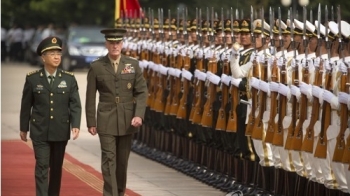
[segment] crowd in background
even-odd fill
[[[44,24],[34,27],[28,24],[23,26],[16,24],[14,24],[8,29],[1,27],[1,62],[7,61],[16,62],[24,62],[28,61],[28,55],[31,55],[31,46],[36,40],[40,42],[43,39],[49,36],[57,36],[63,39],[64,35],[64,27],[56,26],[52,23],[50,23],[45,25]]]

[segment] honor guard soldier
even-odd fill
[[[23,141],[27,141],[27,133],[30,132],[36,161],[35,172],[36,195],[40,196],[55,195],[60,195],[62,168],[66,146],[72,132],[73,139],[77,139],[79,135],[81,116],[81,105],[78,90],[78,85],[73,73],[67,72],[57,68],[61,62],[62,51],[62,40],[57,37],[48,37],[41,41],[37,48],[37,54],[43,59],[44,68],[28,73],[25,82],[22,96],[20,116],[20,136]]]
[[[257,166],[258,164],[256,155],[254,151],[253,143],[250,136],[246,136],[246,124],[248,112],[247,111],[248,107],[247,103],[250,98],[250,89],[247,78],[251,67],[252,67],[251,56],[254,51],[251,34],[251,21],[247,19],[242,19],[240,25],[240,38],[241,44],[243,48],[239,56],[237,49],[233,48],[232,51],[232,55],[230,65],[231,66],[232,78],[231,84],[232,84],[239,88],[240,102],[236,109],[238,121],[237,128],[237,136],[236,141],[240,151],[235,155],[239,158],[242,158],[237,163],[236,167],[238,168],[236,174],[236,178],[237,182],[241,183],[250,188],[244,192],[252,192],[255,181],[254,177],[257,172]]]

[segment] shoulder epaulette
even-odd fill
[[[100,57],[95,58],[97,59],[92,60],[92,62],[90,63],[92,63],[100,59]]]
[[[32,71],[28,73],[27,72],[27,76],[30,76],[34,74],[34,73],[38,73],[40,71],[38,70],[34,70],[36,71]]]
[[[130,59],[138,61],[137,60],[137,59],[133,57],[129,56],[126,56]]]
[[[69,72],[64,70],[62,70],[62,74],[63,73],[73,76],[75,74],[73,72]]]

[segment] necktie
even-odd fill
[[[118,65],[117,63],[113,63],[113,65],[115,73],[117,73]]]
[[[47,77],[50,79],[50,84],[49,82],[51,89],[53,87],[54,77],[55,76],[51,76],[51,75]]]

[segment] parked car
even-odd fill
[[[103,27],[93,26],[76,26],[70,27],[67,31],[66,38],[63,45],[62,56],[62,60],[61,65],[63,70],[71,71],[78,68],[89,68],[91,62],[99,57],[106,55],[108,51],[105,47],[105,40],[104,36],[99,32]]]

